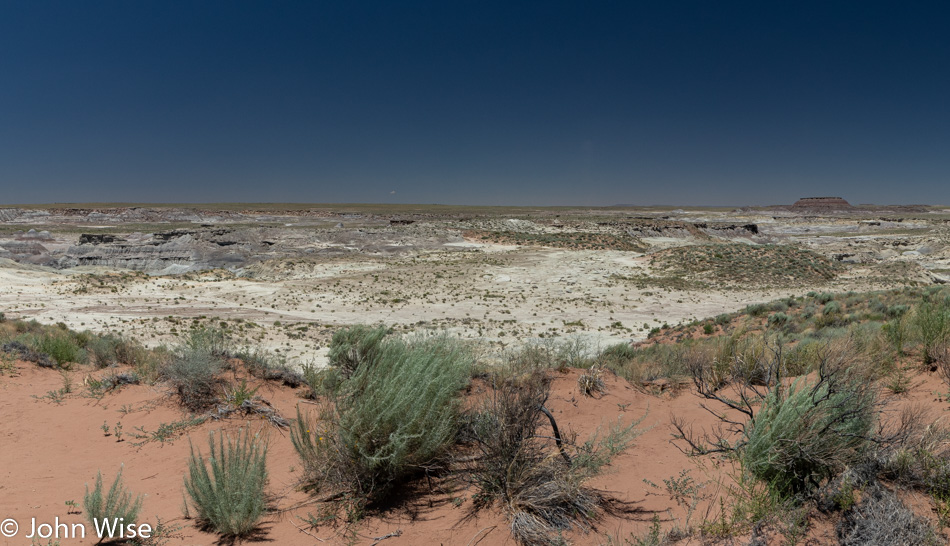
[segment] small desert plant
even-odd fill
[[[606,385],[603,378],[603,369],[597,366],[593,366],[578,377],[577,383],[579,388],[584,395],[592,397],[606,393]]]
[[[232,343],[230,336],[226,330],[220,328],[210,327],[203,327],[191,331],[181,344],[180,350],[190,352],[205,354],[215,357],[222,358],[228,357],[230,354]]]
[[[374,327],[360,324],[341,329],[335,332],[330,343],[328,358],[330,366],[339,370],[343,377],[347,378],[354,374],[363,363],[372,362],[375,358],[381,343],[389,332],[389,328],[381,327]]]
[[[898,317],[882,325],[881,330],[882,334],[893,350],[899,356],[903,356],[906,344],[907,343],[908,333],[907,321],[902,317]]]
[[[99,368],[103,368],[116,365],[119,361],[116,355],[116,351],[117,339],[110,335],[106,335],[93,338],[87,345],[87,349],[93,358],[95,366]]]
[[[546,416],[540,410],[549,394],[549,380],[543,371],[537,371],[517,381],[508,380],[496,386],[492,398],[474,418],[470,432],[481,455],[476,462],[473,475],[480,490],[478,500],[483,504],[497,500],[504,506],[510,521],[512,535],[522,544],[554,545],[560,543],[560,532],[575,526],[585,529],[590,528],[600,509],[600,497],[594,491],[582,486],[583,476],[573,470],[562,450],[562,457],[551,456],[551,442],[542,442],[536,434]]]
[[[226,391],[226,399],[228,403],[234,407],[240,407],[244,402],[252,400],[255,396],[259,387],[255,387],[251,388],[248,384],[246,379],[242,379],[238,385]]]
[[[95,365],[99,368],[113,366],[120,363],[135,366],[147,358],[147,350],[137,343],[123,338],[114,334],[107,334],[102,336],[93,336],[86,344],[86,348],[93,358]]]
[[[769,316],[768,321],[768,325],[771,327],[776,327],[776,328],[784,326],[790,321],[789,317],[786,313],[782,312],[778,312]]]
[[[86,519],[95,526],[101,525],[103,520],[107,520],[111,523],[117,519],[122,525],[136,522],[144,496],[134,496],[125,486],[122,479],[122,469],[120,468],[112,485],[107,492],[103,493],[103,480],[101,472],[97,472],[94,488],[90,491],[87,483],[83,503]]]
[[[268,442],[258,434],[252,435],[249,430],[241,429],[234,439],[220,431],[216,443],[213,431],[209,436],[209,454],[207,459],[192,446],[188,474],[185,478],[184,486],[200,522],[223,535],[232,537],[245,536],[255,529],[265,511],[267,502],[264,491],[267,480],[266,459]]]
[[[715,433],[696,435],[682,419],[673,419],[677,439],[686,442],[693,454],[724,452],[738,456],[745,472],[764,482],[781,497],[798,499],[865,455],[879,412],[874,384],[861,374],[865,371],[853,355],[853,343],[849,340],[838,340],[817,350],[817,380],[800,378],[789,384],[786,378],[782,345],[770,343],[762,365],[767,379],[758,385],[748,377],[736,376],[741,382],[723,390],[705,368],[699,367],[693,370],[694,385],[700,397],[717,402],[738,413],[734,416],[721,415],[722,426]]]
[[[343,384],[344,379],[340,370],[334,367],[320,368],[313,362],[307,362],[301,365],[301,371],[302,381],[310,390],[306,397],[313,399],[320,395],[327,395],[331,396],[335,394]]]

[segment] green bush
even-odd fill
[[[781,327],[786,325],[789,321],[789,317],[786,313],[782,312],[778,312],[769,316],[768,321],[768,325],[771,327]]]
[[[746,431],[746,443],[741,453],[744,465],[755,476],[771,484],[780,492],[797,494],[818,485],[821,481],[832,477],[843,468],[855,461],[865,446],[876,421],[876,398],[873,390],[861,381],[839,381],[837,376],[828,376],[811,384],[800,377],[786,389],[777,384],[768,393],[761,408]]]
[[[388,335],[389,329],[381,326],[375,328],[360,324],[341,329],[335,332],[330,343],[328,355],[329,365],[339,370],[343,377],[347,378],[354,374],[362,364],[374,361],[384,338]]]
[[[87,350],[92,356],[98,369],[121,364],[136,366],[147,357],[147,350],[137,343],[123,338],[113,333],[100,336],[94,336],[90,338],[86,345]]]
[[[925,301],[918,305],[913,318],[913,324],[918,339],[921,345],[925,363],[933,363],[938,357],[937,351],[950,337],[950,304],[945,300],[940,302]]]
[[[86,353],[72,336],[68,333],[48,333],[36,336],[34,343],[34,349],[39,352],[47,354],[55,360],[59,367],[64,368],[68,367],[70,363],[84,363],[86,360]]]
[[[440,457],[455,440],[459,425],[460,394],[468,381],[474,360],[469,347],[441,335],[409,342],[394,339],[382,342],[375,351],[371,361],[361,364],[350,378],[344,381],[334,399],[333,408],[327,408],[319,422],[300,415],[292,431],[292,442],[301,457],[312,487],[350,490],[359,497],[357,503],[377,501],[387,495],[395,485]]]
[[[196,411],[207,408],[216,401],[219,382],[217,376],[224,364],[223,358],[227,354],[226,343],[219,332],[211,330],[196,330],[174,350],[172,360],[162,371],[163,376],[168,380],[179,396],[181,404],[189,410]]]
[[[94,526],[101,526],[103,520],[113,521],[121,518],[121,525],[136,523],[143,499],[143,495],[135,496],[125,487],[122,478],[122,469],[120,468],[112,485],[107,492],[103,494],[103,481],[101,471],[97,473],[94,488],[90,491],[87,483],[83,501],[83,505],[86,519]]]
[[[213,432],[209,434],[209,456],[205,459],[192,445],[188,473],[183,484],[201,523],[228,537],[245,536],[256,528],[265,511],[267,502],[264,491],[267,480],[266,459],[268,442],[259,435],[252,435],[249,430],[238,430],[237,438],[232,438],[220,432],[216,443]]]
[[[620,343],[609,346],[601,352],[601,357],[619,360],[624,360],[633,358],[637,354],[637,349],[633,347],[630,343]]]
[[[886,313],[888,317],[893,318],[898,318],[904,316],[909,309],[909,306],[904,304],[896,304],[888,307]]]

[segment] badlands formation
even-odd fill
[[[119,331],[150,346],[172,342],[193,323],[235,325],[257,342],[295,362],[324,362],[327,340],[336,327],[356,323],[384,323],[405,331],[447,330],[463,337],[480,338],[500,347],[546,338],[576,338],[593,348],[617,342],[644,340],[651,329],[738,310],[750,303],[818,291],[868,290],[910,283],[942,283],[950,279],[950,249],[947,244],[949,210],[918,207],[837,207],[834,199],[803,199],[793,206],[730,210],[616,207],[591,209],[420,206],[262,205],[104,207],[83,205],[0,208],[0,305],[10,317],[64,323],[75,330]]]

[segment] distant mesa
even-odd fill
[[[826,210],[846,210],[855,208],[844,199],[840,197],[808,197],[797,200],[792,206],[793,209]]]

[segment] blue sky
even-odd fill
[[[950,203],[950,9],[940,3],[812,2],[432,2],[52,1],[0,2],[0,203],[119,201],[138,202],[343,202],[555,205],[664,204],[732,205],[788,203],[807,195],[840,195],[854,203]]]

